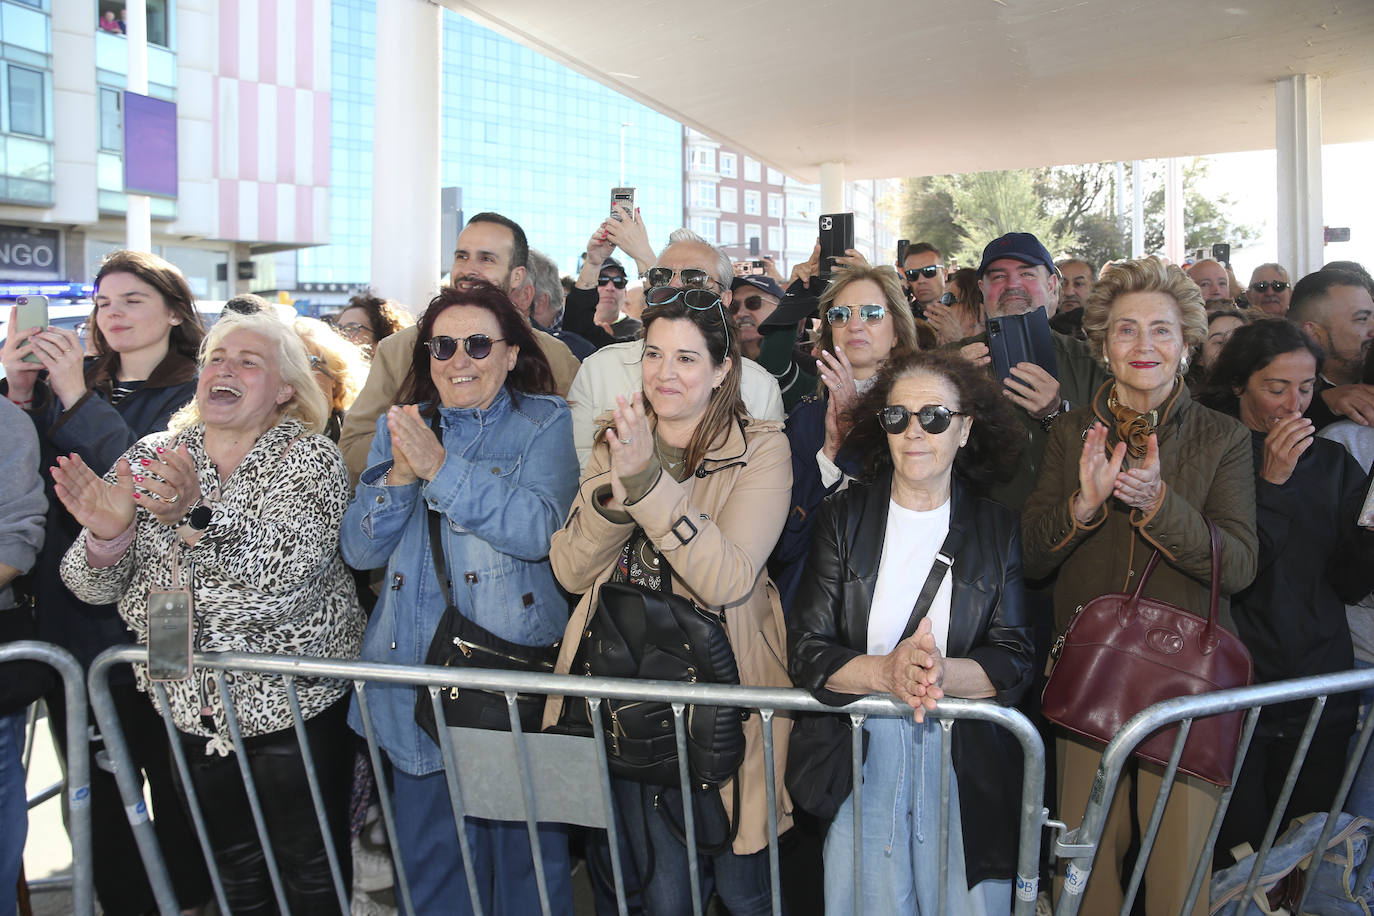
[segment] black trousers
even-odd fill
[[[213,891],[197,837],[180,801],[165,726],[149,699],[130,682],[109,687],[137,775],[146,781],[152,804],[152,822],[180,907],[191,908],[208,901]],[[102,909],[109,916],[132,916],[155,910],[155,901],[112,772],[97,764],[96,754],[103,749],[103,741],[90,741],[91,813],[94,888]],[[65,697],[59,688],[45,697],[53,739],[64,756],[67,752]],[[88,720],[95,733],[95,719],[88,709]]]
[[[248,760],[288,904],[293,914],[338,914],[340,909],[295,730],[288,729],[245,740]],[[205,738],[183,735],[193,787],[204,816],[215,860],[233,914],[277,913],[276,899],[236,756],[204,755]],[[326,710],[305,722],[333,845],[339,859],[346,893],[351,886],[348,807],[353,765],[352,733],[346,725],[347,695]]]

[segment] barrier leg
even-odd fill
[[[537,819],[537,808],[526,741],[516,702],[517,692],[507,691],[505,695],[513,740],[516,746],[516,755],[521,780],[522,800],[525,810],[526,822],[531,848],[532,861],[542,913],[546,916],[552,916]]]
[[[852,797],[853,801],[853,840],[852,858],[854,879],[853,892],[853,913],[862,915],[864,907],[862,892],[863,861],[862,848],[863,829],[862,812],[863,758],[863,732],[864,716],[851,715],[851,768],[853,779]]]
[[[775,718],[773,709],[760,709],[764,755],[764,768],[767,811],[770,825],[768,835],[771,904],[773,916],[781,916],[780,872],[777,825],[775,812],[777,811],[776,780],[774,761],[773,723]]]
[[[408,879],[399,843],[394,814],[393,800],[384,778],[385,770],[376,738],[364,681],[355,680],[353,684],[373,770],[379,781],[379,799],[400,895],[400,912],[411,916],[415,913]]]
[[[704,912],[701,894],[693,793],[688,771],[688,762],[684,715],[686,706],[680,702],[674,702],[672,706],[678,757],[678,767],[684,817],[684,835],[688,861],[693,916],[701,916]]]
[[[329,822],[309,740],[306,733],[305,720],[302,713],[294,677],[286,674],[283,678],[286,688],[307,781],[341,912],[348,912],[350,908],[348,893],[344,886],[338,854]]]
[[[1146,831],[1141,840],[1140,848],[1123,901],[1122,913],[1129,915],[1143,878],[1150,854],[1176,780],[1177,771],[1182,752],[1192,725],[1192,719],[1186,719],[1181,722],[1171,754],[1170,761],[1165,770]]]
[[[471,846],[465,827],[465,818],[453,736],[445,727],[445,715],[439,696],[439,687],[430,685],[429,690],[435,721],[442,738],[440,742],[451,806],[472,907],[475,916],[483,916],[483,910],[477,883],[477,878]]]
[[[1228,808],[1256,727],[1260,711],[1260,707],[1250,708],[1246,716],[1230,783],[1223,791],[1212,819],[1207,837],[1202,848],[1183,906],[1183,912],[1190,912],[1202,890],[1203,884],[1211,873],[1211,862],[1215,845],[1225,813]]]
[[[618,822],[612,793],[603,722],[600,714],[601,704],[605,701],[600,698],[588,698],[589,718],[592,728],[604,809],[606,813],[607,833],[611,861],[613,882],[619,916],[628,916],[622,859],[620,853]],[[589,855],[588,862],[589,874],[591,870],[591,859]],[[566,702],[576,701],[567,697]]]

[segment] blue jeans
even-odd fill
[[[415,777],[392,767],[392,782],[397,838],[416,914],[472,914],[470,896],[444,772]],[[493,916],[527,916],[541,911],[528,831],[525,822],[497,821],[468,817],[466,830],[477,873],[475,878],[484,912]],[[541,824],[538,832],[552,913],[573,916],[573,898],[567,828],[557,824]]]
[[[0,916],[12,916],[16,911],[15,889],[22,862],[27,830],[27,800],[22,758],[24,745],[26,716],[24,711],[0,718]]]
[[[941,798],[940,775],[942,728],[933,718],[920,725],[908,718],[871,717],[864,723],[870,739],[863,771],[863,874],[856,876],[853,869],[853,795],[844,802],[833,821],[824,846],[826,913],[843,913],[852,911],[855,880],[861,882],[865,913],[933,915],[937,914]],[[948,878],[944,913],[970,916],[1011,911],[1011,880],[986,880],[970,890],[967,886],[956,780],[951,773],[950,794]]]
[[[613,777],[612,784],[621,839],[622,863],[630,873],[625,883],[631,904],[642,903],[642,911],[653,916],[685,916],[693,911],[687,850],[682,838],[683,812],[681,791],[676,787],[653,786]],[[713,791],[696,797],[694,812],[698,842],[699,885],[703,904],[715,890],[732,916],[760,916],[771,913],[771,893],[767,849],[740,856],[727,847],[717,854],[710,854],[700,846],[718,845],[729,837],[729,824]],[[633,889],[639,888],[639,900]]]
[[[1372,740],[1359,766],[1343,809],[1352,814],[1367,817],[1374,817],[1374,740]],[[1364,717],[1370,705],[1374,700],[1374,687],[1361,692],[1359,699],[1359,721],[1363,722]],[[1366,670],[1374,668],[1374,664],[1357,658],[1354,663],[1356,670]],[[1352,751],[1360,736],[1358,731],[1351,737],[1350,746]]]

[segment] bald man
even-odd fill
[[[1204,300],[1219,298],[1234,299],[1230,286],[1227,270],[1218,260],[1206,259],[1197,262],[1185,272],[1201,289]]]

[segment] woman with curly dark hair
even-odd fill
[[[362,349],[369,358],[375,347],[380,341],[402,329],[415,323],[414,318],[398,303],[375,296],[369,292],[356,295],[349,300],[349,305],[335,317],[334,324],[339,333]]]
[[[1206,338],[1207,319],[1200,289],[1178,268],[1153,258],[1118,262],[1104,273],[1084,305],[1083,327],[1091,350],[1113,376],[1099,388],[1092,403],[1068,412],[1053,423],[1039,478],[1022,516],[1026,574],[1041,579],[1059,569],[1054,595],[1055,628],[1063,633],[1076,609],[1103,594],[1131,591],[1157,548],[1162,560],[1150,578],[1144,594],[1207,616],[1210,596],[1211,552],[1208,519],[1220,529],[1222,544],[1219,623],[1233,630],[1228,597],[1248,585],[1256,572],[1255,487],[1247,432],[1239,422],[1194,402],[1184,381],[1190,351]],[[1220,791],[1192,776],[1178,776],[1145,874],[1146,914],[1179,913]],[[1084,893],[1083,912],[1114,912],[1121,909],[1123,872],[1132,834],[1128,797],[1135,799],[1138,822],[1148,824],[1164,768],[1143,762],[1122,781],[1134,784],[1134,792],[1121,791],[1109,814],[1096,867]],[[1084,811],[1102,747],[1065,732],[1056,741],[1061,811]],[[1191,912],[1206,912],[1204,899]]]
[[[853,836],[852,794],[834,817],[825,844],[826,912],[850,911],[857,881],[870,912],[935,914],[939,892],[942,727],[924,717],[941,696],[994,699],[1003,706],[1017,703],[1032,679],[1033,645],[1023,603],[1019,525],[1015,513],[980,496],[989,485],[1009,479],[1019,456],[1019,426],[1005,398],[986,375],[955,355],[924,351],[892,357],[850,412],[851,428],[844,446],[867,457],[866,480],[833,495],[822,505],[789,625],[790,668],[794,681],[828,704],[843,705],[870,693],[890,693],[915,709],[914,718],[868,718],[862,837]],[[1013,738],[989,724],[962,720],[952,727],[950,851],[945,913],[1009,911],[1016,857],[1020,754]],[[853,843],[865,848],[863,873],[853,873]],[[933,589],[935,596],[912,607],[913,596]]]

